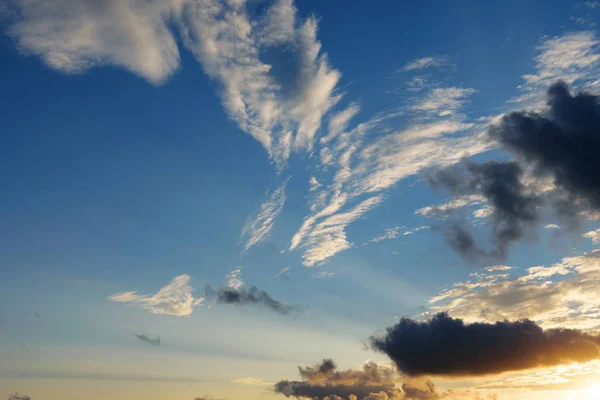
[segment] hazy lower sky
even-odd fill
[[[600,253],[593,251],[600,243],[600,60],[599,1],[483,1],[139,0],[0,0],[0,398],[47,400],[157,400],[305,398],[359,400],[499,400],[600,399]]]

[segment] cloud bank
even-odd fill
[[[403,317],[397,325],[386,329],[386,333],[382,337],[375,336],[371,338],[371,346],[389,356],[403,373],[413,376],[433,375],[450,376],[473,376],[494,374],[578,362],[585,362],[600,358],[600,337],[573,329],[550,329],[546,330],[529,320],[466,324],[462,319],[455,319],[444,313],[439,313],[430,320],[422,322]]]

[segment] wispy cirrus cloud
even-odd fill
[[[580,32],[570,32],[563,35],[544,39],[538,50],[539,54],[535,59],[537,72],[521,76],[525,82],[518,87],[522,94],[510,100],[510,102],[536,109],[543,107],[545,93],[549,86],[559,80],[583,89],[592,90],[597,89],[600,85],[600,42],[593,31],[584,31]]]
[[[445,56],[430,56],[426,57],[418,58],[411,61],[401,68],[401,71],[407,72],[411,71],[420,70],[433,67],[437,67],[446,66],[450,64],[449,57]]]
[[[477,92],[477,90],[470,88],[448,87],[436,88],[432,90],[423,98],[410,108],[414,111],[420,111],[434,114],[441,117],[445,116],[449,116],[455,113],[463,107],[467,102],[469,97]]]
[[[152,295],[139,294],[135,291],[127,292],[120,292],[109,296],[109,300],[122,303],[126,303],[138,306],[155,314],[160,314],[178,316],[189,316],[197,306],[203,302],[205,298],[194,298],[192,294],[193,289],[189,284],[191,277],[185,274],[176,277],[168,284],[160,289],[156,294]]]
[[[286,199],[285,189],[290,178],[288,177],[277,189],[267,196],[265,200],[261,205],[259,212],[255,217],[249,217],[242,231],[241,240],[245,241],[243,248],[242,254],[244,254],[252,247],[263,242],[268,239],[275,223],[276,218],[282,210]]]
[[[400,233],[400,230],[405,227],[401,226],[396,226],[392,228],[385,229],[383,233],[375,237],[368,242],[369,243],[377,243],[386,240],[392,240],[396,238]]]
[[[67,74],[82,73],[94,67],[109,65],[125,68],[154,84],[164,83],[180,66],[179,42],[196,57],[205,72],[219,84],[223,107],[234,122],[262,144],[280,170],[284,167],[292,150],[310,150],[323,116],[342,98],[333,92],[342,74],[331,67],[317,37],[317,18],[299,19],[293,0],[273,0],[261,11],[255,3],[242,0],[148,0],[144,1],[110,0],[83,2],[76,0],[10,0],[6,29],[22,52],[39,56],[49,67]],[[282,59],[291,59],[295,62],[284,67],[292,72],[293,79],[281,79],[277,72],[283,67],[275,63]],[[268,63],[263,59],[266,52],[280,54]]]

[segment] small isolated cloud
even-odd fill
[[[269,386],[274,384],[274,382],[265,381],[261,379],[249,377],[242,377],[244,378],[239,378],[232,381],[232,383],[244,385],[255,386]]]
[[[273,299],[267,292],[259,289],[255,286],[246,287],[246,283],[241,280],[241,270],[236,270],[226,276],[226,286],[215,290],[208,284],[205,287],[205,297],[209,300],[213,300],[219,304],[250,305],[258,305],[283,315],[288,315],[301,311],[298,307],[286,305],[277,300]]]
[[[248,218],[248,219],[242,231],[241,240],[245,241],[244,247],[242,253],[244,254],[253,246],[263,242],[268,239],[273,228],[276,218],[282,210],[286,199],[285,190],[289,177],[273,192],[267,196],[266,200],[262,203],[258,215]]]
[[[448,87],[444,88],[436,88],[432,90],[424,97],[421,100],[411,107],[412,110],[434,114],[441,117],[451,116],[461,109],[467,102],[470,96],[478,92],[477,90],[470,88]]]
[[[331,278],[335,276],[335,273],[333,272],[317,272],[317,273],[310,275],[313,277],[319,279],[326,279]]]
[[[386,240],[392,240],[396,238],[399,234],[401,229],[405,227],[402,226],[396,226],[396,227],[385,229],[383,233],[375,237],[368,242],[371,243],[377,243]]]
[[[465,196],[460,196],[446,203],[439,205],[426,206],[415,211],[415,214],[419,214],[426,217],[445,218],[453,214],[458,209],[465,207],[482,204],[485,200],[484,196],[476,195],[463,195]]]
[[[582,235],[586,238],[590,238],[591,239],[593,244],[600,244],[600,229],[596,229],[596,230],[588,232]]]
[[[411,235],[417,232],[427,229],[429,229],[429,226],[419,226],[421,227],[414,228],[410,230],[405,231],[403,234],[404,236]]]
[[[600,358],[600,336],[592,335],[576,329],[551,329],[545,330],[530,320],[509,321],[467,324],[461,319],[455,319],[444,313],[439,313],[430,320],[421,322],[404,317],[395,325],[387,329],[384,335],[371,337],[371,346],[389,356],[403,373],[412,376],[434,375],[447,376],[478,376],[579,362],[586,362]]]
[[[216,398],[212,396],[206,395],[204,396],[194,398],[194,400],[229,400],[226,398]]]
[[[291,278],[291,266],[290,268],[289,266],[282,269],[276,274],[276,278],[286,280],[290,280]]]
[[[143,341],[153,346],[161,346],[161,341],[160,336],[155,337],[157,338],[152,338],[144,334],[135,334],[134,332],[134,336]]]
[[[186,274],[175,277],[169,284],[162,288],[155,294],[151,296],[138,293],[134,291],[130,292],[121,292],[110,295],[108,299],[116,302],[127,303],[138,306],[149,311],[154,314],[159,314],[179,316],[190,316],[194,309],[204,301],[204,298],[194,298],[192,294],[193,289],[189,284],[191,277]]]
[[[27,395],[20,395],[19,393],[9,394],[8,400],[31,400],[31,397]]]
[[[544,229],[560,229],[560,226],[556,224],[548,224],[544,226]]]
[[[411,61],[404,66],[401,70],[405,72],[420,70],[433,67],[440,67],[445,66],[450,64],[450,59],[446,56],[430,56],[416,59]]]

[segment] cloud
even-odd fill
[[[415,228],[406,231],[402,234],[405,236],[411,235],[417,232],[424,230],[429,229],[429,226],[422,226]]]
[[[19,393],[15,393],[10,395],[9,394],[8,400],[32,400],[30,399],[32,398],[27,395],[20,395]]]
[[[285,189],[290,177],[288,177],[274,192],[267,196],[266,200],[262,203],[258,214],[254,217],[249,217],[244,226],[242,232],[241,239],[245,241],[244,248],[242,253],[244,254],[252,247],[263,242],[268,239],[273,228],[276,218],[282,210],[286,200]]]
[[[312,192],[317,190],[322,186],[314,176],[311,176],[309,180],[309,187],[310,185],[309,191],[311,191]]]
[[[504,148],[514,153],[525,163],[532,166],[538,176],[551,176],[556,186],[578,201],[583,201],[596,210],[600,208],[600,178],[594,171],[597,153],[600,149],[600,137],[597,133],[600,126],[600,105],[598,96],[584,93],[572,95],[566,83],[558,82],[548,88],[548,109],[541,113],[520,111],[511,113],[503,117],[499,124],[493,125],[489,131],[491,138],[498,141]]]
[[[455,213],[457,209],[480,204],[486,201],[484,197],[480,195],[465,195],[457,197],[456,199],[440,205],[426,206],[415,211],[415,214],[419,214],[426,217],[445,218]]]
[[[242,377],[244,378],[239,378],[232,381],[232,383],[233,383],[252,386],[270,386],[274,384],[274,382],[264,381],[265,380],[249,377]]]
[[[260,142],[280,170],[284,168],[292,149],[310,150],[324,115],[339,101],[341,95],[333,93],[342,74],[330,66],[317,38],[317,21],[315,17],[299,19],[293,0],[272,0],[265,6],[258,7],[254,2],[209,0],[202,1],[188,0],[104,0],[95,2],[74,0],[9,0],[7,31],[23,53],[39,56],[49,67],[67,74],[82,73],[94,67],[109,65],[125,68],[154,84],[164,83],[180,66],[180,44],[192,53],[207,74],[217,82],[223,106],[229,117],[243,130]]]
[[[475,89],[469,88],[447,87],[445,88],[436,88],[432,90],[422,99],[410,108],[414,111],[420,111],[434,114],[442,117],[452,115],[465,105],[469,97],[477,92]]]
[[[342,399],[355,400],[386,400],[390,399],[403,400],[456,400],[460,399],[481,400],[485,399],[476,391],[456,390],[438,391],[433,382],[426,378],[409,378],[399,375],[395,369],[389,366],[368,362],[358,369],[339,370],[335,362],[330,359],[325,359],[320,363],[311,367],[298,367],[302,381],[291,381],[283,379],[274,385],[275,392],[290,397],[298,397],[322,400],[338,400]],[[495,395],[484,397],[490,400],[496,399]]]
[[[7,33],[14,38],[20,50],[24,53],[38,56],[50,67],[68,74],[82,73],[95,66],[110,65],[122,67],[144,78],[154,84],[162,83],[179,68],[180,56],[175,36],[170,27],[170,21],[181,12],[184,1],[178,0],[152,1],[130,1],[110,0],[91,2],[72,0],[8,0],[13,10],[11,23]]]
[[[543,111],[518,111],[507,114],[489,128],[489,137],[500,143],[504,149],[517,154],[517,160],[503,161],[491,161],[478,164],[465,161],[462,166],[454,166],[429,174],[429,182],[435,187],[445,187],[458,198],[441,209],[427,207],[416,211],[424,215],[451,214],[460,206],[469,204],[465,196],[482,196],[487,206],[475,212],[474,217],[488,217],[491,221],[490,231],[492,248],[487,250],[475,241],[464,222],[454,221],[443,230],[451,246],[467,259],[474,261],[486,258],[502,259],[511,244],[522,239],[538,226],[542,212],[553,214],[566,224],[566,231],[576,232],[586,214],[598,212],[600,205],[600,179],[593,173],[596,150],[600,150],[600,140],[595,133],[600,125],[600,102],[597,96],[584,93],[572,95],[565,83],[557,82],[548,89],[548,107]]]
[[[160,289],[157,293],[151,296],[140,294],[136,292],[122,292],[111,295],[108,299],[117,302],[134,304],[155,314],[159,314],[179,316],[190,316],[194,309],[204,301],[204,298],[194,298],[192,294],[193,290],[189,284],[190,276],[186,274],[175,277],[169,284]]]
[[[274,384],[274,392],[289,396],[323,399],[329,396],[337,396],[347,399],[365,398],[372,393],[378,393],[382,392],[391,397],[401,392],[395,388],[395,382],[399,379],[396,371],[389,367],[379,365],[372,362],[365,364],[360,370],[338,370],[335,362],[330,359],[324,359],[323,362],[312,367],[298,367],[302,381],[294,381],[282,380]]]
[[[589,8],[594,9],[600,7],[600,1],[587,1],[583,3],[583,4]]]
[[[405,72],[420,70],[432,67],[438,67],[445,66],[450,64],[449,58],[446,56],[430,56],[413,60],[405,65],[401,70]]]
[[[139,339],[151,345],[156,346],[161,346],[161,343],[160,336],[158,336],[155,338],[154,339],[144,334],[133,334]]]
[[[492,161],[476,164],[466,161],[460,166],[454,166],[429,174],[429,182],[434,187],[443,187],[460,196],[471,195],[481,196],[489,205],[491,224],[491,241],[493,246],[492,250],[485,250],[477,244],[468,229],[460,222],[452,222],[449,227],[442,229],[450,245],[462,256],[472,261],[476,261],[482,258],[503,259],[509,246],[514,242],[523,238],[529,229],[535,226],[539,219],[538,208],[542,202],[537,194],[529,193],[524,186],[523,181],[524,172],[521,166],[515,162],[500,162]]]
[[[391,188],[399,181],[436,165],[448,165],[458,161],[466,154],[475,154],[486,150],[488,145],[476,134],[470,131],[476,127],[472,124],[449,119],[439,121],[415,124],[405,129],[382,135],[377,134],[387,131],[386,124],[401,114],[392,113],[388,115],[380,115],[351,129],[335,138],[328,146],[327,166],[335,169],[331,183],[324,184],[323,201],[313,204],[311,215],[307,216],[301,226],[291,240],[289,251],[303,248],[303,265],[312,266],[321,264],[334,255],[353,246],[352,242],[347,238],[346,227],[383,202],[385,198],[383,192]],[[363,138],[368,133],[377,138],[367,143]]]
[[[570,32],[563,35],[545,39],[538,49],[539,53],[535,60],[537,73],[522,75],[524,83],[518,87],[523,94],[509,101],[517,103],[532,109],[542,109],[544,95],[548,86],[559,80],[590,90],[597,88],[600,83],[600,55],[598,51],[600,44],[593,31],[585,31],[581,32]]]
[[[422,322],[403,317],[398,324],[387,329],[383,336],[371,338],[371,344],[373,348],[388,355],[403,373],[413,376],[431,375],[452,376],[473,376],[495,374],[512,371],[579,362],[585,362],[600,358],[600,337],[573,329],[553,329],[545,330],[530,320],[496,322],[495,324],[483,323],[465,324],[463,320],[453,318],[445,313],[439,313],[430,320]]]
[[[289,266],[282,269],[276,274],[276,278],[286,280],[290,280],[291,278],[291,266],[290,268]]]
[[[283,315],[287,315],[301,311],[298,307],[286,305],[274,299],[266,292],[259,289],[255,286],[246,287],[246,283],[241,280],[241,270],[236,270],[226,276],[226,286],[215,290],[208,284],[205,287],[205,297],[210,300],[214,300],[219,304],[252,305],[258,305],[266,308]]]
[[[583,235],[584,237],[592,239],[592,243],[595,244],[600,244],[600,229],[595,229],[597,230],[587,232]]]
[[[375,237],[368,242],[371,243],[377,243],[386,240],[392,240],[396,238],[400,233],[400,230],[405,227],[401,226],[396,226],[396,227],[385,229],[385,231],[381,234]]]
[[[600,252],[593,252],[582,256],[568,257],[550,266],[535,266],[527,269],[524,275],[517,277],[510,275],[514,269],[502,270],[485,269],[472,276],[473,280],[459,282],[429,300],[429,310],[427,314],[446,311],[454,317],[462,319],[468,322],[530,319],[545,328],[558,328],[567,324],[573,328],[589,330],[600,329],[600,323]]]
[[[197,397],[193,400],[229,400],[225,398],[216,398],[212,396],[206,395],[205,396]]]
[[[560,226],[555,224],[548,224],[544,226],[544,229],[560,229]]]

